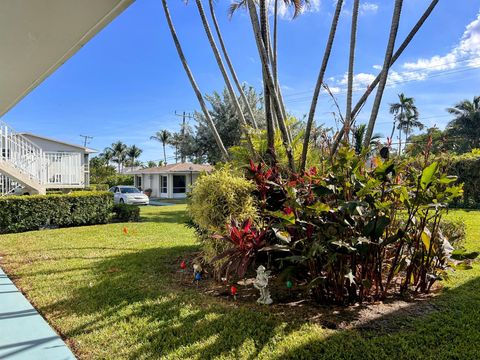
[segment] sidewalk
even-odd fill
[[[0,268],[0,359],[18,359],[27,360],[34,359],[63,360],[75,358],[67,346],[42,317],[32,306],[23,295],[15,286]]]

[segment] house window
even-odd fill
[[[167,176],[161,176],[161,193],[162,193],[166,194],[167,192]]]
[[[137,187],[141,189],[142,185],[142,177],[140,176],[138,176],[136,177],[137,181]]]
[[[186,179],[185,175],[173,175],[173,192],[174,194],[179,193],[185,193],[186,191]]]

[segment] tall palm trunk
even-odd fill
[[[164,160],[165,164],[167,163],[166,152],[166,145],[164,141],[162,145],[163,145]]]
[[[368,124],[364,141],[364,145],[365,147],[369,146],[380,107],[387,79],[390,66],[392,59],[395,42],[398,30],[401,13],[403,2],[403,0],[396,0],[393,13],[389,38],[387,45],[383,67],[375,99],[372,108],[370,119]]]
[[[264,91],[264,100],[265,114],[267,133],[267,143],[268,151],[270,156],[270,160],[272,163],[275,162],[275,122],[274,115],[271,108],[271,95],[270,90],[266,81],[264,79],[263,83]],[[261,38],[264,45],[268,44],[268,37],[266,31],[267,15],[267,11],[266,0],[262,0],[259,7],[260,19],[260,24]],[[269,63],[270,59],[267,51],[267,62]],[[266,75],[263,69],[263,78],[265,79]]]
[[[328,40],[326,46],[324,53],[321,67],[319,73],[314,91],[306,126],[301,159],[300,171],[304,171],[305,169],[308,150],[309,146],[310,136],[319,95],[323,83],[324,77],[330,56],[335,36],[339,18],[344,0],[338,0],[335,12],[333,17]]]
[[[402,142],[402,132],[400,127],[399,132],[399,143],[398,156],[402,155],[401,154]],[[400,120],[401,118],[400,124],[402,120],[403,122],[404,116],[404,109],[405,108],[401,107],[400,114]]]
[[[346,106],[345,123],[344,125],[346,130],[345,133],[345,140],[348,141],[349,133],[351,125],[351,110],[352,106],[353,86],[353,80],[354,68],[355,54],[356,40],[357,24],[359,8],[359,0],[354,0],[352,16],[351,32],[350,37],[350,42],[349,65],[348,74],[347,97]]]
[[[406,48],[433,11],[439,0],[433,0],[420,18],[397,50],[393,56],[390,65],[391,68],[395,62],[396,62]],[[380,80],[382,73],[381,71],[370,85],[354,107],[351,116],[352,122],[354,122],[356,116],[365,103],[369,96],[377,86]],[[332,148],[332,153],[335,153],[338,147],[339,143],[343,136],[345,130],[344,126],[340,131],[339,135],[334,142]]]
[[[193,89],[199,102],[205,117],[207,124],[212,132],[216,142],[220,150],[221,154],[223,160],[227,161],[229,158],[228,153],[220,137],[213,121],[208,110],[202,95],[198,86],[189,67],[185,57],[177,35],[171,18],[166,0],[162,0],[162,3],[166,19],[179,57]]]
[[[237,96],[234,90],[227,73],[213,36],[207,19],[205,14],[201,0],[196,0],[197,7],[208,39],[213,52],[217,62],[217,64],[221,72],[228,90],[231,100],[233,103],[240,121],[244,133],[247,140],[248,145],[253,154],[254,150],[253,146],[248,129],[248,124],[245,118],[241,107],[238,101]]]
[[[209,4],[210,12],[214,25],[215,30],[226,62],[234,82],[242,99],[247,110],[248,114],[250,118],[251,125],[257,130],[258,126],[251,107],[241,85],[234,68],[227,51],[219,26],[215,13],[213,4],[213,0],[209,0]]]
[[[247,0],[247,4],[253,29],[258,51],[261,59],[264,77],[263,80],[266,83],[271,94],[271,99],[278,121],[284,147],[285,147],[290,169],[294,172],[295,166],[293,152],[290,143],[287,129],[285,119],[282,115],[281,105],[275,87],[269,64],[267,53],[267,49],[263,41],[258,20],[255,4],[253,0]]]

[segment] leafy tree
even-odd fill
[[[435,154],[439,154],[444,151],[448,150],[452,150],[452,143],[448,139],[446,133],[435,127],[432,127],[427,129],[425,133],[423,133],[416,135],[411,135],[408,139],[408,145],[405,146],[406,153],[412,156],[417,156],[421,154],[424,150],[427,144],[431,141],[430,153]]]
[[[163,148],[164,160],[165,164],[167,163],[166,150],[166,145],[169,144],[172,135],[169,131],[164,129],[156,132],[155,135],[151,136],[150,139],[158,141],[162,144]]]
[[[91,184],[104,184],[109,177],[116,175],[115,167],[108,164],[105,159],[102,155],[103,153],[98,156],[91,158],[89,162],[90,176],[90,180]]]
[[[224,143],[227,148],[241,144],[242,133],[241,129],[242,125],[237,117],[235,108],[231,101],[228,91],[224,90],[221,94],[217,92],[204,96],[211,106],[210,115]],[[198,160],[205,156],[207,161],[213,163],[217,162],[221,160],[221,153],[215,145],[213,136],[209,130],[206,120],[202,113],[196,111],[195,118],[197,120],[196,135],[189,138],[186,144],[190,149],[185,151],[189,157],[194,158]],[[253,88],[244,86],[246,97],[251,107],[259,127],[263,129],[265,125],[264,116],[262,113],[262,99]]]
[[[147,168],[151,168],[159,166],[163,166],[161,165],[156,163],[155,161],[151,160],[147,162]]]
[[[352,134],[353,140],[353,144],[355,151],[357,155],[361,154],[364,148],[364,142],[366,133],[367,125],[365,124],[361,124],[354,127]],[[382,136],[381,134],[374,134],[371,139],[369,149],[370,153],[374,151],[378,143]]]
[[[465,100],[458,103],[453,107],[446,110],[455,117],[447,126],[446,132],[448,136],[459,139],[457,151],[461,153],[470,151],[476,148],[480,148],[480,96],[474,96],[473,101]]]

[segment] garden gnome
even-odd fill
[[[193,269],[194,281],[198,286],[198,283],[201,279],[201,274],[203,269],[202,268],[200,264],[196,263],[193,264]]]
[[[270,296],[270,293],[267,287],[268,285],[268,277],[270,273],[270,271],[266,271],[265,267],[261,265],[257,268],[257,274],[256,278],[254,282],[254,287],[260,291],[260,296],[257,302],[261,304],[269,305],[273,303],[273,301]]]

